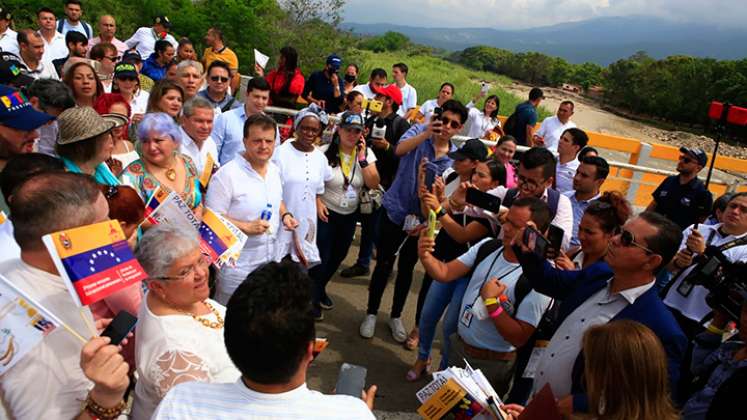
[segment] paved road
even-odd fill
[[[335,303],[334,310],[324,312],[325,320],[317,324],[317,337],[328,337],[329,346],[314,362],[309,369],[308,381],[310,388],[329,393],[334,389],[340,364],[344,362],[365,366],[368,370],[367,384],[377,384],[379,389],[375,405],[377,418],[396,419],[419,418],[416,413],[419,404],[415,396],[416,391],[427,383],[425,379],[416,383],[405,382],[404,376],[416,357],[416,352],[407,350],[392,339],[388,325],[389,311],[391,305],[395,272],[390,280],[382,301],[382,306],[378,319],[375,336],[370,341],[359,336],[358,329],[361,321],[365,315],[368,294],[367,289],[370,276],[346,279],[336,275],[328,286],[328,293]],[[408,331],[414,323],[416,301],[423,274],[422,266],[417,264],[412,287],[403,316],[403,321]],[[352,265],[357,257],[358,247],[353,245],[342,268]],[[434,366],[440,361],[439,349],[441,341],[440,332],[434,347]]]

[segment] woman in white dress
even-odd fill
[[[278,238],[278,251],[284,256],[290,254],[293,260],[299,262],[305,260],[308,266],[312,266],[320,262],[319,254],[316,244],[317,216],[317,195],[323,194],[325,182],[332,176],[324,153],[316,147],[315,143],[324,129],[328,121],[326,113],[315,105],[300,110],[294,121],[295,138],[287,141],[277,148],[272,159],[280,170],[284,202],[288,212],[292,214],[299,224],[295,231],[302,256],[294,243],[293,233],[289,231],[281,231]]]
[[[479,110],[474,103],[477,98],[467,104],[469,111],[468,122],[465,124],[464,135],[471,138],[480,138],[491,139],[491,132],[496,126],[500,127],[500,122],[497,118],[501,101],[497,95],[490,95],[485,100],[483,109]],[[496,133],[494,137],[498,138]]]
[[[173,386],[187,381],[221,382],[235,382],[240,375],[227,354],[223,339],[225,307],[209,298],[208,273],[209,257],[201,252],[196,231],[186,231],[166,225],[157,225],[146,232],[139,242],[135,255],[149,276],[147,293],[140,309],[136,331],[136,359],[138,376],[131,418],[136,420],[149,419],[160,401]]]

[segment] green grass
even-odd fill
[[[405,51],[378,53],[356,49],[350,58],[360,66],[360,73],[359,80],[365,81],[373,68],[380,67],[385,69],[390,76],[391,82],[391,66],[398,62],[404,62],[409,67],[408,81],[417,91],[419,104],[436,97],[442,83],[449,82],[456,86],[455,98],[466,104],[480,91],[480,81],[485,80],[492,83],[488,95],[496,94],[500,99],[499,115],[511,115],[516,105],[526,100],[526,98],[520,98],[503,90],[501,86],[512,83],[511,78],[488,72],[471,70],[461,65],[447,61],[442,58],[421,53],[410,55]],[[540,120],[553,114],[541,107],[539,108]],[[483,99],[476,104],[481,108]]]

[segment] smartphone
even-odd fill
[[[553,259],[559,255],[564,234],[564,230],[557,226],[550,224],[548,231],[548,237],[549,245],[547,258]]]
[[[428,235],[431,239],[435,237],[436,226],[437,222],[437,217],[436,213],[432,210],[429,210],[428,217],[428,223],[427,227],[428,231]]]
[[[365,385],[367,369],[361,366],[345,363],[343,363],[340,369],[336,386],[336,394],[352,396],[356,398],[360,398]]]
[[[523,234],[523,244],[533,251],[535,254],[544,259],[546,255],[549,243],[537,230],[531,227],[526,227]]]
[[[428,191],[432,191],[432,188],[435,180],[437,168],[433,164],[427,163],[424,168],[425,173],[425,177],[424,184]]]
[[[466,192],[466,202],[474,206],[478,207],[496,214],[500,212],[501,198],[474,188],[468,188]]]
[[[443,113],[443,109],[440,107],[435,107],[433,113],[433,118],[436,119],[440,119]]]
[[[133,330],[137,322],[137,317],[124,310],[118,313],[107,327],[101,334],[102,337],[109,337],[111,340],[110,344],[117,345]]]

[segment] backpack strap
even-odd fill
[[[518,188],[512,188],[507,191],[502,201],[501,205],[507,208],[510,208],[515,200],[519,193],[519,192]]]
[[[66,19],[62,18],[64,19],[59,19],[57,22],[57,32],[62,33],[64,25],[64,20]]]
[[[548,197],[548,201],[547,203],[549,208],[550,214],[550,220],[554,219],[557,213],[558,206],[560,198],[560,192],[553,188],[547,189]]]
[[[81,24],[83,27],[87,37],[89,40],[92,39],[92,29],[90,25],[88,23],[84,22],[81,21]]]
[[[225,105],[221,108],[221,112],[224,113],[231,109],[232,105],[235,103],[236,99],[236,98],[234,95],[231,100]]]
[[[502,240],[494,238],[480,245],[473,266],[468,274],[469,278],[471,278],[477,266],[491,254],[497,250],[502,246]]]

